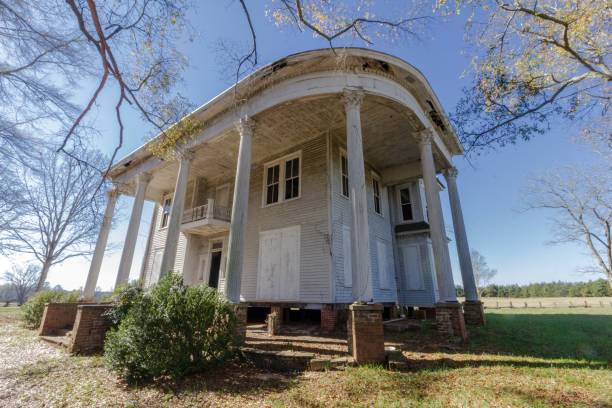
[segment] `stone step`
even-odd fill
[[[53,344],[68,348],[70,346],[71,338],[68,336],[62,335],[58,335],[60,336],[40,336],[41,339],[52,344]]]
[[[54,330],[53,335],[54,336],[65,336],[70,337],[72,334],[72,328],[65,328],[63,329],[58,329]]]

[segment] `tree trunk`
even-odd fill
[[[38,293],[42,291],[44,287],[44,284],[47,278],[48,272],[50,268],[51,264],[51,262],[47,260],[43,264],[39,281],[36,288],[35,293]]]

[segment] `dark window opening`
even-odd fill
[[[164,201],[162,218],[161,221],[161,228],[167,227],[169,219],[169,216],[171,208],[172,199],[170,198],[169,198]]]
[[[278,202],[279,196],[279,183],[280,165],[275,165],[267,169],[267,182],[266,204],[270,204]]]
[[[413,220],[413,215],[411,199],[410,192],[410,188],[404,188],[400,190],[400,203],[403,221],[408,221]]]
[[[373,184],[374,204],[374,208],[376,213],[381,214],[381,205],[380,188],[379,183],[377,179],[373,179]]]
[[[285,169],[285,198],[286,200],[298,197],[299,195],[299,158],[294,158],[286,162]]]
[[[348,168],[348,163],[347,158],[345,155],[341,155],[341,171],[342,193],[345,197],[349,197],[349,189]]]

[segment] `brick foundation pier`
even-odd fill
[[[456,336],[464,340],[468,337],[461,305],[460,303],[448,302],[436,303],[436,316],[437,330],[441,333],[451,336]]]
[[[237,325],[237,334],[242,342],[244,342],[246,335],[247,325],[247,321],[248,305],[237,304],[235,311],[238,322]]]
[[[382,316],[383,306],[380,304],[358,304],[357,303],[349,305],[349,316],[347,324],[347,339],[349,352],[357,363],[374,363],[385,361],[384,342],[384,333],[382,321]]]
[[[335,330],[338,324],[339,312],[330,305],[325,305],[321,311],[321,330],[330,332]]]
[[[103,350],[106,333],[111,328],[111,323],[105,315],[105,312],[113,306],[109,304],[87,304],[78,306],[72,334],[72,340],[68,351],[77,354],[90,354]]]
[[[486,320],[484,312],[483,301],[465,301],[463,305],[463,311],[464,315],[465,323],[473,325],[486,325]]]

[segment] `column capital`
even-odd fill
[[[194,155],[195,154],[191,151],[186,149],[182,150],[178,153],[179,160],[182,162],[189,162],[193,159]]]
[[[417,141],[419,145],[430,145],[432,144],[433,136],[433,132],[431,128],[426,128],[417,132],[414,136],[415,140]]]
[[[344,104],[346,109],[353,108],[359,108],[362,102],[365,95],[364,91],[360,89],[352,89],[344,88],[342,95],[342,100]]]
[[[113,183],[112,185],[106,192],[107,197],[109,201],[117,199],[121,193],[119,190],[119,189],[118,185]]]
[[[458,174],[458,170],[454,167],[450,167],[446,169],[443,171],[445,177],[448,181],[450,179],[455,180]]]
[[[246,115],[234,123],[236,124],[235,125],[241,136],[242,135],[246,133],[252,135],[255,130],[256,122],[250,117]]]
[[[151,180],[152,179],[152,175],[149,173],[142,173],[138,175],[138,183],[148,184]]]

